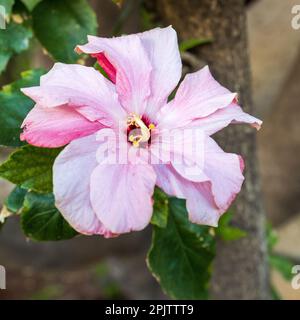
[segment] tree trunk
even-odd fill
[[[234,217],[231,223],[247,232],[247,237],[230,243],[218,242],[211,289],[212,297],[216,299],[265,299],[269,297],[268,282],[268,271],[266,254],[264,210],[262,204],[261,193],[256,155],[256,131],[246,126],[233,125],[217,136],[218,141],[226,151],[239,153],[244,157],[246,165],[245,180],[242,191],[235,202]],[[244,4],[243,0],[158,0],[149,4],[158,14],[159,18],[165,25],[172,24],[182,40],[194,38],[210,38],[214,40],[212,44],[202,46],[195,50],[195,54],[209,65],[214,76],[225,86],[234,91],[239,93],[239,101],[245,111],[254,114],[251,96],[250,72],[247,48],[246,20]]]

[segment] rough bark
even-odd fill
[[[228,151],[242,154],[246,162],[245,181],[242,191],[235,203],[233,224],[246,231],[248,235],[243,239],[229,243],[219,242],[217,246],[217,256],[215,262],[211,289],[212,297],[216,299],[263,299],[268,298],[268,272],[266,254],[264,213],[262,202],[256,155],[256,132],[249,127],[236,125],[224,130],[217,138],[221,145]],[[149,4],[158,14],[160,19],[165,25],[172,24],[179,34],[180,38],[184,40],[192,38],[213,38],[213,44],[202,46],[195,50],[195,54],[209,65],[214,76],[225,86],[239,93],[239,100],[245,111],[254,114],[251,96],[250,72],[247,48],[247,42],[244,1],[240,0],[157,0]]]

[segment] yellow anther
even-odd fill
[[[156,126],[152,123],[150,123],[148,127],[150,129],[148,130],[153,130],[155,127]]]
[[[130,142],[134,142],[135,138],[134,135],[130,135],[128,139],[129,139]]]
[[[137,147],[135,148],[139,147],[139,142],[137,141],[133,141],[133,143],[132,143],[134,147]]]
[[[129,136],[128,140],[133,143],[134,147],[139,147],[139,144],[144,142],[148,142],[150,138],[151,134],[150,135],[150,130],[154,128],[154,125],[152,124],[149,125],[149,128],[147,127],[141,118],[141,117],[135,114],[131,114],[127,119],[127,125],[130,126],[135,126],[136,128],[132,130],[130,135]]]

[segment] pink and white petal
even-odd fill
[[[188,74],[180,85],[176,94],[175,98],[162,109],[159,115],[160,120],[159,125],[166,127],[174,127],[183,126],[196,119],[206,117],[218,110],[226,107],[236,100],[237,95],[236,93],[232,93],[227,89],[222,86],[214,79],[209,70],[208,65],[195,73]]]
[[[177,85],[181,77],[182,71],[182,64],[178,44],[177,33],[171,26],[164,28],[157,28],[138,34],[147,53],[153,69],[151,75],[151,95],[149,98],[146,113],[150,119],[155,119],[158,111],[167,101],[168,97]]]
[[[56,63],[50,71],[46,75],[42,76],[40,86],[27,88],[23,88],[22,92],[27,95],[39,104],[49,108],[60,106],[70,106],[74,108],[88,119],[92,121],[101,120],[106,121],[105,125],[109,125],[113,120],[117,121],[125,117],[125,110],[120,106],[114,85],[93,68],[80,65],[72,65]]]
[[[46,108],[36,105],[28,114],[22,124],[23,132],[20,137],[22,141],[26,141],[31,144],[40,147],[47,147],[51,148],[64,146],[73,140],[81,137],[89,135],[99,130],[103,125],[98,122],[91,122],[73,109],[69,107]]]
[[[96,151],[99,145],[96,139],[96,134],[78,139],[70,143],[59,155],[55,161],[53,168],[53,180],[55,200],[56,207],[58,208],[64,217],[74,229],[83,234],[91,235],[96,234],[104,235],[106,237],[112,237],[116,235],[108,230],[100,221],[93,210],[90,200],[90,179],[93,171],[97,165],[96,156]]]
[[[198,182],[192,181],[194,179],[189,179],[179,170],[172,165],[155,165],[154,167],[157,174],[157,185],[170,195],[185,199],[187,200],[187,209],[189,213],[190,220],[195,223],[206,224],[216,226],[219,218],[229,207],[241,189],[244,178],[242,173],[244,168],[244,164],[242,158],[237,155],[224,152],[211,137],[206,137],[204,153],[205,151],[205,156],[203,173],[207,177],[207,181]]]
[[[222,211],[226,211],[240,191],[244,180],[243,172],[244,166],[243,159],[238,155],[224,152],[212,138],[207,137],[205,145],[205,156],[204,171],[210,180],[211,184],[211,188],[216,204]]]
[[[198,119],[192,122],[189,126],[197,127],[201,128],[207,135],[211,135],[217,132],[232,123],[245,123],[249,124],[258,130],[259,130],[262,124],[262,121],[244,112],[241,107],[234,103],[227,107],[216,111],[216,112],[206,117]]]
[[[218,208],[214,200],[211,190],[210,182],[202,182],[198,183],[190,181],[184,178],[170,165],[155,165],[154,169],[157,175],[157,185],[167,193],[168,195],[183,199],[186,199],[186,204],[190,222],[204,225],[217,226],[219,218],[223,212]]]
[[[77,46],[77,51],[92,54],[103,53],[105,57],[116,70],[116,87],[121,104],[125,107],[128,112],[134,112],[138,114],[143,114],[146,107],[147,99],[150,94],[150,77],[152,69],[147,53],[138,35],[131,35],[112,38],[104,38],[92,36],[88,36],[88,44],[81,46]]]
[[[191,181],[198,182],[208,181],[209,180],[204,171],[204,159],[205,161],[204,146],[205,137],[203,131],[197,127],[190,128],[181,128],[169,130],[154,130],[151,137],[151,143],[150,150],[152,158],[158,163],[163,164],[171,164],[178,173],[183,177]]]
[[[91,202],[94,210],[99,218],[108,229],[117,234],[141,230],[145,228],[151,219],[152,211],[152,197],[156,180],[156,176],[153,168],[149,165],[123,165],[117,164],[115,165],[99,164],[92,174],[91,181]]]

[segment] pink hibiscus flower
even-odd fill
[[[37,103],[24,120],[21,139],[40,147],[60,147],[68,144],[56,159],[53,169],[54,192],[56,205],[70,225],[82,234],[100,234],[108,237],[145,228],[151,219],[153,202],[152,198],[155,184],[169,195],[185,199],[190,220],[195,223],[216,226],[219,218],[228,208],[240,190],[243,182],[243,161],[240,156],[224,152],[210,136],[231,123],[248,123],[257,128],[261,126],[261,121],[243,112],[237,104],[236,95],[220,85],[212,76],[208,67],[186,76],[179,86],[175,98],[168,103],[168,97],[176,87],[181,77],[182,67],[176,33],[172,27],[154,29],[143,33],[108,39],[90,36],[86,45],[76,47],[77,51],[87,53],[97,58],[110,80],[93,68],[79,65],[69,65],[58,63],[41,79],[40,86],[21,90]],[[174,130],[185,131],[198,128],[202,133],[189,151],[199,149],[199,162],[195,161],[193,152],[184,152],[194,139],[189,139],[187,135],[182,135],[171,143],[163,138],[165,133]],[[120,161],[120,157],[115,163],[107,161],[105,149],[115,155],[126,147],[138,151],[131,156],[131,161]],[[183,157],[184,162],[178,163],[173,157]],[[146,160],[146,153],[151,155],[152,162]],[[189,168],[194,169],[192,174],[187,173]],[[110,143],[105,139],[110,135]]]

